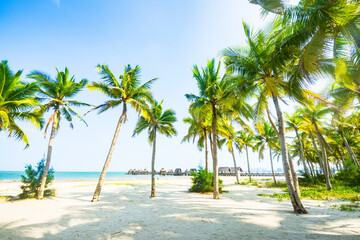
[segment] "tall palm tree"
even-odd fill
[[[320,119],[322,119],[328,114],[335,110],[320,103],[315,104],[315,100],[313,103],[308,105],[307,107],[301,108],[298,110],[299,114],[297,117],[305,124],[307,123],[310,129],[309,131],[315,133],[319,144],[322,155],[322,161],[324,174],[327,185],[327,189],[332,191],[332,187],[330,179],[330,169],[328,160],[327,155],[327,149],[330,150],[330,148],[323,135],[321,129],[321,124]],[[315,141],[313,141],[315,148],[316,146]]]
[[[264,152],[266,147],[268,147],[269,151],[270,160],[273,179],[274,183],[276,183],[276,180],[273,166],[272,151],[276,151],[280,149],[278,137],[274,129],[268,122],[264,121],[262,133],[257,135],[255,139],[256,143],[254,147],[259,153],[259,159],[263,159],[264,157]]]
[[[229,123],[224,123],[226,124],[222,124],[219,130],[219,135],[220,135],[226,139],[226,145],[228,149],[228,150],[232,155],[235,170],[236,180],[239,185],[239,170],[237,167],[236,160],[234,152],[234,144],[236,147],[236,132],[235,134],[234,127]]]
[[[311,92],[302,89],[307,79],[300,78],[295,64],[298,59],[300,50],[293,46],[282,46],[283,39],[287,36],[287,32],[282,31],[279,21],[274,21],[267,31],[259,31],[252,33],[248,25],[243,22],[245,34],[247,39],[247,46],[242,48],[228,48],[222,51],[222,55],[226,66],[227,73],[239,76],[239,84],[246,86],[250,89],[249,94],[257,93],[258,97],[254,117],[256,126],[260,124],[263,120],[264,111],[268,108],[268,99],[272,98],[276,110],[279,129],[278,130],[282,155],[283,167],[293,208],[296,213],[307,213],[301,202],[299,195],[294,185],[294,177],[291,172],[286,143],[283,114],[280,107],[279,100],[286,96],[299,101],[304,101]]]
[[[246,132],[247,131],[241,130],[243,131],[239,131],[235,134],[237,135],[235,139],[236,142],[239,150],[241,152],[242,149],[245,148],[246,152],[247,161],[249,178],[249,182],[251,183],[251,175],[249,158],[248,153],[248,148],[254,149],[255,143],[253,135]]]
[[[193,77],[196,79],[199,91],[199,95],[189,94],[185,95],[188,100],[192,102],[190,108],[200,109],[201,112],[211,112],[212,116],[212,156],[213,160],[214,182],[214,190],[213,199],[219,199],[218,172],[217,145],[218,136],[217,131],[218,120],[220,112],[234,103],[231,93],[235,87],[234,81],[230,81],[227,77],[220,77],[220,63],[216,66],[214,58],[213,60],[207,62],[207,66],[200,71],[196,64],[193,68]]]
[[[305,172],[307,176],[310,176],[310,174],[305,162],[304,152],[303,145],[302,141],[299,134],[299,130],[301,123],[301,122],[298,116],[296,115],[300,113],[296,113],[296,112],[291,116],[289,116],[289,115],[285,113],[286,117],[285,123],[289,126],[285,129],[290,130],[295,130],[296,135],[299,145],[300,154],[300,158],[302,162],[304,169]]]
[[[190,112],[189,110],[191,116],[183,119],[183,122],[190,125],[188,129],[188,133],[183,138],[182,142],[191,140],[192,138],[194,143],[196,137],[198,137],[199,138],[197,144],[198,147],[200,151],[204,148],[205,148],[205,169],[208,173],[209,171],[209,166],[208,143],[208,137],[211,133],[211,115],[202,113],[197,109],[190,109]]]
[[[97,90],[112,98],[94,109],[100,109],[99,113],[101,113],[112,108],[122,105],[123,107],[122,113],[119,119],[110,148],[99,179],[98,183],[91,201],[96,202],[98,201],[107,171],[108,167],[110,163],[115,146],[120,130],[121,125],[127,121],[127,108],[128,104],[140,114],[147,114],[143,110],[147,108],[146,101],[152,102],[152,96],[149,90],[152,83],[157,79],[153,79],[141,85],[140,82],[140,66],[133,68],[129,65],[125,67],[123,74],[119,78],[119,82],[109,68],[105,65],[98,65],[97,68],[103,81],[101,82],[93,82],[86,87],[91,90]]]
[[[146,118],[142,116],[139,119],[136,125],[133,136],[140,134],[143,130],[148,129],[149,139],[150,144],[152,144],[153,148],[152,155],[151,172],[152,176],[151,189],[151,193],[150,197],[155,197],[155,163],[156,141],[156,136],[157,132],[165,135],[169,137],[176,135],[176,131],[173,125],[174,122],[176,122],[175,111],[171,109],[166,109],[168,110],[163,111],[162,106],[163,101],[159,103],[154,100],[151,109],[148,113]]]
[[[44,124],[38,111],[30,111],[39,104],[35,96],[35,94],[38,88],[35,82],[31,83],[27,83],[20,80],[22,72],[21,69],[14,74],[8,66],[8,62],[4,60],[0,65],[0,132],[5,131],[9,133],[9,137],[14,137],[22,141],[26,144],[26,148],[30,144],[26,135],[16,122],[18,120],[24,120],[33,123],[39,130],[42,126]]]
[[[44,138],[46,135],[48,126],[52,123],[52,127],[48,145],[48,149],[45,167],[37,197],[37,198],[42,200],[47,176],[50,166],[53,143],[55,135],[60,125],[61,116],[63,117],[70,123],[70,127],[73,128],[73,116],[77,117],[87,124],[78,113],[74,111],[72,107],[85,106],[90,106],[89,104],[77,101],[72,99],[84,88],[88,81],[84,79],[77,83],[74,76],[70,77],[68,69],[66,67],[64,72],[57,71],[56,79],[52,79],[49,75],[40,71],[32,71],[27,77],[35,79],[39,87],[39,94],[44,102],[41,107],[42,114],[51,111],[51,115],[47,122],[44,134]]]

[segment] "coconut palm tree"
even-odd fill
[[[83,119],[72,107],[85,106],[90,106],[89,104],[77,101],[72,99],[85,87],[88,81],[84,79],[77,83],[74,76],[70,77],[68,69],[66,67],[64,72],[57,71],[56,79],[52,79],[49,75],[40,71],[33,71],[26,77],[33,79],[35,79],[39,87],[39,94],[42,98],[42,102],[46,102],[41,105],[41,113],[43,114],[51,110],[51,115],[47,122],[44,134],[45,139],[46,138],[47,130],[50,124],[52,124],[51,132],[48,145],[48,149],[45,167],[38,194],[38,199],[42,199],[47,176],[50,167],[53,143],[54,138],[57,131],[59,129],[61,117],[63,117],[70,123],[70,127],[73,128],[73,124],[72,121],[74,116],[86,123]]]
[[[214,190],[213,199],[219,199],[218,172],[217,145],[218,134],[217,131],[219,114],[234,103],[234,96],[231,94],[236,85],[234,81],[231,81],[225,76],[221,78],[219,73],[220,69],[220,63],[216,66],[214,58],[213,60],[207,62],[207,66],[200,71],[197,65],[192,68],[193,76],[197,82],[199,91],[199,95],[189,94],[185,95],[188,100],[192,102],[190,108],[198,109],[202,112],[211,112],[212,116],[212,156],[213,160],[214,182]]]
[[[141,71],[139,65],[132,69],[130,65],[126,66],[123,73],[119,78],[120,82],[106,65],[98,65],[97,68],[103,81],[101,82],[93,82],[87,86],[88,89],[93,90],[97,90],[112,98],[94,109],[100,109],[99,114],[107,110],[123,105],[122,113],[119,119],[110,147],[109,151],[91,202],[96,202],[98,201],[107,171],[108,167],[110,163],[115,146],[120,130],[121,125],[127,121],[127,108],[129,104],[136,111],[146,117],[146,111],[143,110],[147,108],[146,101],[152,102],[152,96],[149,90],[152,83],[157,79],[153,79],[141,85],[140,82],[140,73]]]
[[[219,135],[220,135],[226,139],[226,145],[228,149],[228,150],[232,155],[235,171],[236,179],[236,181],[239,185],[239,171],[237,167],[236,160],[234,152],[234,145],[236,145],[237,144],[235,140],[236,136],[236,132],[234,131],[234,127],[229,123],[223,123],[225,124],[221,124],[221,126],[219,130]]]
[[[190,141],[192,138],[194,143],[196,137],[199,137],[197,144],[198,147],[200,151],[204,148],[205,148],[205,169],[208,173],[209,171],[209,167],[208,144],[208,137],[211,133],[211,115],[209,114],[200,113],[198,109],[190,109],[190,112],[189,110],[191,116],[183,119],[183,122],[190,125],[188,129],[188,133],[183,138],[182,142],[186,141]]]
[[[243,130],[236,132],[236,136],[235,140],[237,144],[237,146],[240,152],[241,152],[242,149],[245,148],[246,152],[247,161],[249,178],[249,182],[251,183],[251,175],[249,158],[248,153],[248,149],[249,147],[254,150],[255,143],[254,139],[254,135],[247,132]]]
[[[42,126],[44,124],[38,111],[30,111],[39,104],[35,96],[35,94],[38,88],[35,82],[31,83],[27,83],[20,80],[22,72],[21,69],[14,74],[8,66],[8,62],[4,60],[0,65],[0,132],[5,131],[9,133],[9,137],[15,137],[15,138],[23,141],[28,148],[29,142],[27,136],[17,124],[17,120],[23,120],[33,123],[39,130]]]
[[[283,39],[289,34],[283,31],[279,21],[275,21],[269,26],[267,31],[259,31],[252,33],[248,25],[243,23],[246,39],[247,37],[247,46],[240,48],[228,48],[222,51],[222,55],[226,66],[227,74],[238,75],[238,85],[250,86],[247,88],[252,90],[247,93],[252,94],[257,93],[257,102],[254,113],[254,117],[255,125],[259,126],[263,119],[264,112],[268,107],[268,99],[272,98],[275,108],[277,116],[279,137],[282,154],[283,167],[293,208],[296,213],[307,213],[301,202],[301,201],[294,185],[294,177],[291,172],[286,143],[283,114],[281,110],[279,100],[283,100],[283,96],[287,96],[298,101],[305,101],[306,97],[311,94],[309,91],[304,91],[302,87],[306,84],[307,79],[301,78],[297,70],[296,65],[300,52],[295,46],[282,46]]]
[[[301,122],[298,116],[296,115],[300,113],[296,113],[296,112],[291,116],[285,113],[286,117],[285,123],[289,126],[285,129],[290,130],[295,130],[296,135],[299,145],[300,154],[300,158],[302,162],[304,169],[305,172],[307,176],[310,176],[309,171],[306,165],[305,160],[304,153],[303,144],[300,138],[299,131],[299,127],[300,129]]]
[[[324,116],[334,111],[335,110],[329,107],[325,107],[325,105],[321,103],[316,104],[314,100],[313,103],[308,105],[307,107],[302,108],[298,109],[299,115],[297,116],[305,125],[307,122],[309,129],[309,133],[312,137],[312,132],[316,133],[317,139],[319,143],[322,155],[322,161],[325,178],[327,185],[327,189],[330,191],[332,188],[330,179],[329,174],[330,176],[330,169],[328,160],[327,155],[327,149],[330,150],[330,148],[323,135],[321,131],[321,123],[319,120],[324,118]],[[317,149],[316,145],[313,139],[314,147]]]
[[[273,127],[268,122],[264,121],[263,125],[263,129],[261,134],[256,135],[255,139],[256,143],[254,147],[255,151],[259,151],[259,159],[263,159],[264,157],[264,153],[266,146],[267,148],[268,146],[271,165],[271,167],[273,178],[274,183],[276,183],[276,180],[274,171],[273,166],[272,151],[276,151],[280,149],[278,137]]]
[[[321,60],[326,59],[326,51],[332,50],[334,59],[344,55],[345,44],[354,43],[360,50],[360,31],[359,27],[360,17],[360,5],[359,1],[345,0],[301,0],[296,6],[285,4],[284,1],[276,0],[250,0],[250,2],[261,5],[267,11],[282,15],[283,26],[289,29],[292,33],[287,39],[285,44],[290,45],[302,46],[302,54],[298,65],[300,70],[305,74],[318,72],[321,68]]]
[[[146,119],[144,116],[140,117],[136,125],[133,136],[140,134],[143,130],[147,129],[148,131],[150,144],[153,146],[151,168],[152,179],[151,186],[151,193],[150,197],[155,197],[155,163],[156,141],[156,136],[158,132],[168,137],[176,135],[176,131],[173,125],[174,122],[176,122],[175,111],[171,109],[166,109],[168,110],[163,111],[162,106],[163,100],[159,103],[154,100],[151,109],[147,114],[148,117]]]

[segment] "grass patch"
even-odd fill
[[[342,204],[341,206],[340,204],[339,210],[342,211],[349,211],[351,212],[360,211],[360,205],[358,204]]]
[[[6,196],[0,196],[0,199],[3,200],[13,200],[17,198],[14,196],[8,195]]]
[[[248,182],[244,181],[246,182],[238,182],[240,183],[235,182],[235,184],[242,185],[248,185],[250,183]]]
[[[266,182],[265,185],[266,188],[282,188],[287,189],[287,185],[286,182],[280,182],[278,181],[277,183],[271,182]]]

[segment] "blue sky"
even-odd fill
[[[0,41],[0,60],[8,60],[12,71],[23,69],[23,78],[33,70],[41,70],[54,76],[56,72],[55,67],[62,71],[66,66],[77,79],[86,78],[90,81],[99,81],[100,79],[95,67],[98,63],[107,64],[116,76],[122,74],[125,64],[141,65],[143,81],[158,77],[151,90],[158,101],[164,99],[164,108],[173,108],[177,114],[178,121],[175,125],[179,134],[171,139],[163,136],[158,137],[156,163],[156,170],[162,167],[166,169],[180,167],[184,169],[198,166],[205,156],[191,143],[180,143],[187,130],[181,119],[187,116],[189,104],[183,94],[197,92],[196,83],[192,76],[191,68],[194,64],[204,66],[207,60],[219,56],[219,51],[226,47],[246,44],[242,27],[242,20],[257,28],[265,25],[267,20],[260,17],[260,8],[243,0],[159,0],[153,1],[145,0],[119,1],[113,0],[98,1],[92,0],[54,0],[12,1],[0,0],[0,27],[2,34]],[[56,171],[101,171],[122,108],[118,108],[99,115],[94,112],[86,116],[88,127],[77,120],[72,131],[64,120],[54,142],[52,164]],[[126,171],[131,168],[150,168],[151,152],[145,132],[135,138],[131,137],[138,116],[130,109],[128,122],[122,127],[109,171]],[[0,170],[23,170],[26,164],[36,164],[46,152],[48,139],[43,139],[43,131],[38,131],[29,124],[19,123],[28,135],[31,146],[24,150],[24,144],[7,137],[5,133],[0,133]],[[79,100],[96,105],[100,104],[107,98],[97,92],[86,90],[77,95]],[[231,154],[224,150],[219,152],[220,166],[233,166]],[[270,167],[268,157],[260,164],[255,153],[250,155],[252,167]],[[245,153],[236,155],[238,164],[246,170]],[[85,113],[88,108],[79,108],[78,112]],[[281,163],[275,163],[275,168],[281,167]]]

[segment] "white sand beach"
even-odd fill
[[[345,212],[329,207],[339,202],[327,202],[306,200],[302,202],[310,213],[306,215],[297,215],[293,213],[291,205],[289,201],[280,202],[276,199],[271,199],[257,196],[258,193],[276,192],[281,190],[261,188],[254,186],[234,185],[235,177],[223,177],[225,189],[230,192],[222,194],[220,200],[213,200],[211,194],[201,194],[188,192],[191,182],[190,177],[172,178],[158,178],[156,188],[157,198],[149,198],[150,192],[150,179],[127,179],[115,181],[107,181],[101,195],[100,202],[95,203],[90,202],[97,181],[55,181],[54,186],[57,190],[57,197],[40,201],[34,200],[0,201],[0,239],[150,239],[360,239],[360,212]],[[14,195],[20,193],[19,182],[1,182],[0,187],[0,195]]]

